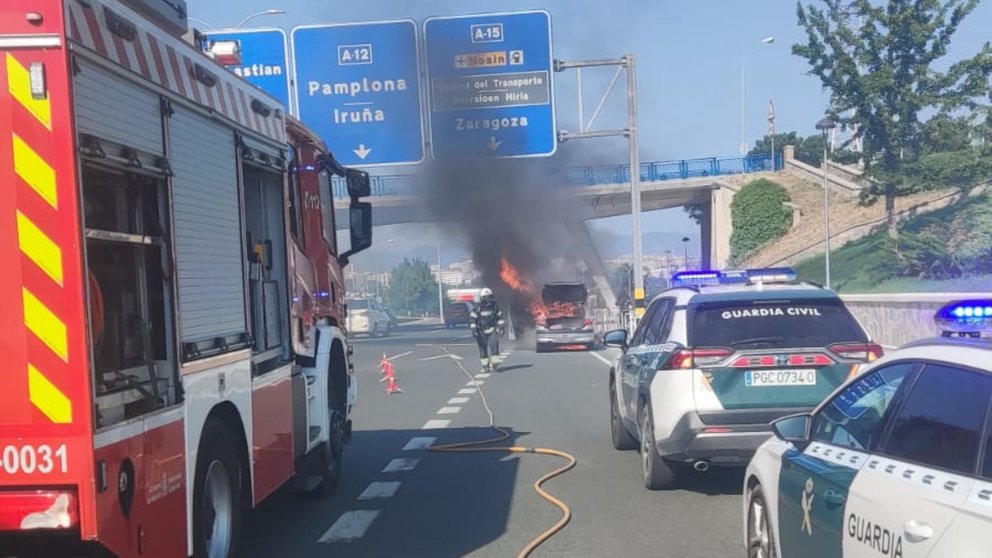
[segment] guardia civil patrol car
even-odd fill
[[[963,558],[992,556],[992,341],[992,299],[949,303],[934,315],[943,337],[911,343],[872,363],[809,413],[782,418],[773,423],[774,436],[759,448],[745,473],[744,538],[749,557],[852,557],[909,558],[936,557]]]
[[[774,419],[812,408],[844,382],[862,364],[883,354],[835,293],[816,284],[797,282],[795,271],[786,268],[676,273],[673,287],[654,298],[630,340],[624,330],[609,332],[603,341],[622,350],[609,374],[612,442],[616,449],[633,449],[639,445],[645,486],[651,490],[677,487],[680,473],[690,467],[703,472],[713,465],[745,467],[757,448],[772,435],[769,424]]]

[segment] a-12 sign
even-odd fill
[[[419,81],[419,54],[416,23],[410,20],[306,26],[294,28],[291,40],[295,58],[295,95],[300,119],[319,134],[342,165],[367,166],[417,164],[424,159],[421,88]]]

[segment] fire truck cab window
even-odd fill
[[[170,236],[168,226],[165,181],[161,178],[83,165],[82,176],[88,295],[97,427],[104,427],[178,403],[176,369]]]
[[[328,244],[332,253],[337,253],[337,248],[333,196],[333,192],[330,174],[325,171],[319,173],[319,192],[321,200],[321,205],[323,226],[322,228],[324,237]]]
[[[289,181],[288,188],[290,231],[294,239],[303,246],[302,224],[301,219],[301,208],[299,202],[299,167],[300,163],[298,153],[294,147],[289,146],[287,150],[290,162],[288,176]]]
[[[272,369],[289,357],[289,342],[292,333],[288,330],[288,279],[285,225],[283,198],[283,176],[276,172],[247,164],[243,167],[246,239],[248,266],[249,307],[256,371],[261,373]]]

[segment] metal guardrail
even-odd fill
[[[772,158],[770,154],[730,157],[719,157],[640,163],[640,177],[642,182],[654,182],[761,172],[773,170]],[[601,165],[568,168],[562,172],[550,172],[545,183],[558,186],[583,187],[629,183],[630,177],[630,165]],[[371,177],[372,196],[392,196],[415,195],[417,191],[416,175],[377,175]],[[333,177],[333,194],[336,199],[348,198],[344,181],[339,177]],[[784,162],[781,154],[776,154],[774,170],[782,170]]]

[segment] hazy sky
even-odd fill
[[[360,0],[188,0],[190,14],[217,28],[233,26],[245,16],[266,8],[286,9],[286,15],[258,18],[248,25],[290,28],[302,24],[406,18],[422,21],[427,16],[538,8],[550,10],[553,19],[555,57],[561,59],[605,58],[633,52],[637,60],[642,162],[736,154],[740,140],[740,71],[745,58],[745,124],[749,143],[765,133],[768,100],[774,99],[778,131],[814,132],[814,123],[821,118],[827,98],[817,79],[806,75],[807,64],[790,53],[791,45],[805,38],[796,21],[795,2],[788,0],[517,0]],[[952,51],[971,54],[989,37],[987,31],[992,25],[992,2],[983,2],[957,34]],[[577,119],[574,71],[556,75],[559,127],[575,130]],[[645,221],[645,231],[690,232],[696,238],[695,226],[677,209],[649,215]],[[612,73],[610,68],[583,73],[587,119]],[[612,98],[596,127],[622,127],[626,108],[622,88]],[[592,140],[624,164],[625,139]],[[600,223],[617,232],[629,229],[627,217]],[[765,35],[777,38],[772,45],[758,44]]]

